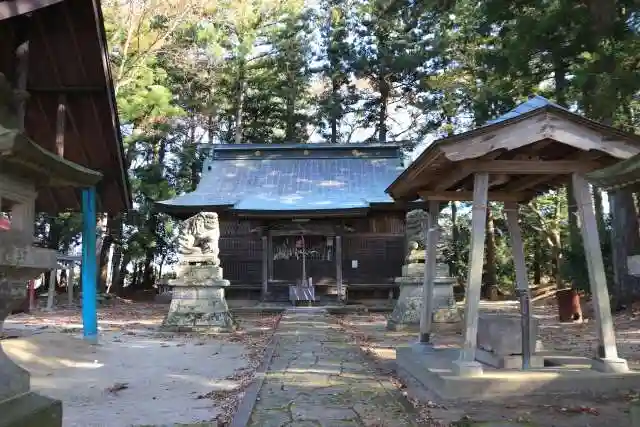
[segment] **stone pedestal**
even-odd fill
[[[13,362],[2,350],[0,344],[0,427],[62,427],[62,402],[30,392],[30,376],[28,372]],[[13,309],[19,305],[25,300],[27,293],[27,280],[38,274],[47,265],[55,266],[55,252],[37,248],[25,247],[5,247],[0,239],[0,260],[3,262],[0,266],[0,331],[3,322]],[[21,268],[19,264],[23,264],[25,268]],[[40,265],[41,269],[36,268]]]
[[[387,329],[392,330],[401,330],[408,327],[418,327],[420,323],[420,314],[423,303],[423,293],[424,263],[411,263],[402,267],[403,276],[394,281],[400,285],[400,294],[393,311],[387,322]],[[455,279],[448,276],[448,266],[439,263],[436,268],[436,277],[434,283],[434,311],[432,315],[434,322],[443,323],[457,322],[461,319],[459,310],[455,305],[453,290]]]
[[[218,265],[207,264],[208,259],[184,257],[178,271],[179,278],[168,281],[173,288],[172,297],[169,311],[163,323],[164,328],[181,330],[204,329],[215,332],[228,332],[236,329],[236,324],[229,311],[225,296],[225,287],[229,286],[229,281],[222,278],[222,268]]]
[[[522,338],[521,316],[516,314],[506,314],[480,313],[478,321],[476,360],[485,364],[502,369],[520,369],[522,365]],[[531,368],[539,368],[544,367],[544,358],[536,353],[542,350],[542,343],[537,339],[539,324],[538,318],[532,316],[530,323],[529,345],[532,353],[530,364]]]

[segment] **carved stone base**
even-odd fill
[[[215,332],[229,332],[235,330],[236,324],[229,311],[223,290],[230,283],[225,280],[219,280],[210,285],[188,286],[174,286],[169,311],[163,323],[164,329],[182,330],[204,329]]]
[[[30,376],[28,372],[13,362],[3,351],[0,344],[0,427],[62,427],[62,402],[30,392]],[[0,330],[5,319],[12,309],[21,303],[26,296],[26,281],[0,281]]]
[[[410,327],[418,327],[420,322],[420,313],[422,309],[422,299],[423,287],[422,278],[400,278],[396,281],[400,284],[400,294],[393,311],[387,322],[387,330],[401,330]],[[434,304],[433,321],[437,323],[454,323],[460,321],[461,317],[458,308],[450,303],[453,298],[453,280],[444,279],[436,279],[434,290]]]

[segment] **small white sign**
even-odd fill
[[[352,269],[357,269],[358,267],[358,260],[352,260],[351,263]]]
[[[628,273],[633,276],[640,276],[640,255],[635,255],[631,256],[627,256],[627,265]]]

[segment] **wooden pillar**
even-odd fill
[[[530,367],[531,351],[529,338],[531,333],[531,312],[530,293],[525,261],[524,247],[520,225],[519,224],[518,203],[514,202],[505,202],[504,206],[510,238],[512,253],[514,262],[516,281],[516,288],[520,297],[520,309],[522,324],[522,342],[523,346],[522,350],[523,362],[522,368],[526,369]]]
[[[269,265],[268,256],[268,238],[265,234],[261,237],[262,243],[262,299],[265,300],[268,292],[268,263]]]
[[[83,220],[82,243],[81,278],[82,292],[82,304],[83,338],[90,342],[96,342],[98,338],[97,307],[97,267],[96,244],[96,192],[95,187],[90,187],[82,190],[82,212]]]
[[[342,237],[338,235],[335,238],[335,249],[336,271],[336,281],[337,287],[338,301],[343,301],[346,297],[346,292],[343,291],[343,282],[342,259]]]
[[[68,305],[71,306],[73,305],[74,293],[74,289],[73,284],[75,272],[75,262],[71,262],[67,277],[67,287]]]
[[[435,201],[429,201],[427,218],[423,221],[423,231],[425,250],[425,258],[423,283],[422,306],[420,321],[420,335],[419,339],[421,343],[426,344],[431,342],[432,324],[434,305],[433,295],[436,264],[436,249],[439,237],[438,218],[439,202]]]
[[[66,96],[62,93],[58,98],[58,102],[56,122],[56,134],[55,136],[56,154],[61,157],[64,157],[65,133],[66,123]]]
[[[274,279],[273,246],[273,236],[271,232],[272,231],[268,231],[267,236],[268,240],[267,244],[268,250],[268,276],[269,280],[273,280]]]
[[[624,372],[629,370],[626,360],[619,358],[618,355],[609,297],[597,226],[591,194],[589,186],[583,176],[574,173],[572,177],[575,199],[578,206],[581,233],[582,235],[591,291],[594,302],[597,328],[599,343],[597,356],[591,368],[605,372]]]
[[[487,206],[488,200],[488,173],[475,173],[474,178],[471,235],[468,274],[466,288],[464,322],[464,341],[459,360],[455,361],[453,367],[456,374],[462,376],[482,375],[482,366],[475,359],[477,340],[478,320],[484,257]]]
[[[49,311],[53,309],[54,303],[55,294],[56,276],[57,271],[58,270],[54,269],[50,271],[50,277],[48,287],[47,304],[46,309]]]

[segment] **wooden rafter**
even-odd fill
[[[473,191],[419,191],[418,193],[423,200],[438,201],[473,201]],[[488,191],[488,199],[491,201],[503,201],[518,202],[527,200],[531,198],[532,194],[528,192],[518,192],[492,191]]]
[[[588,172],[596,169],[602,165],[593,161],[567,160],[499,160],[485,161],[483,160],[473,163],[471,167],[474,172],[480,172],[523,175],[530,174],[534,175],[543,174],[552,175]]]

